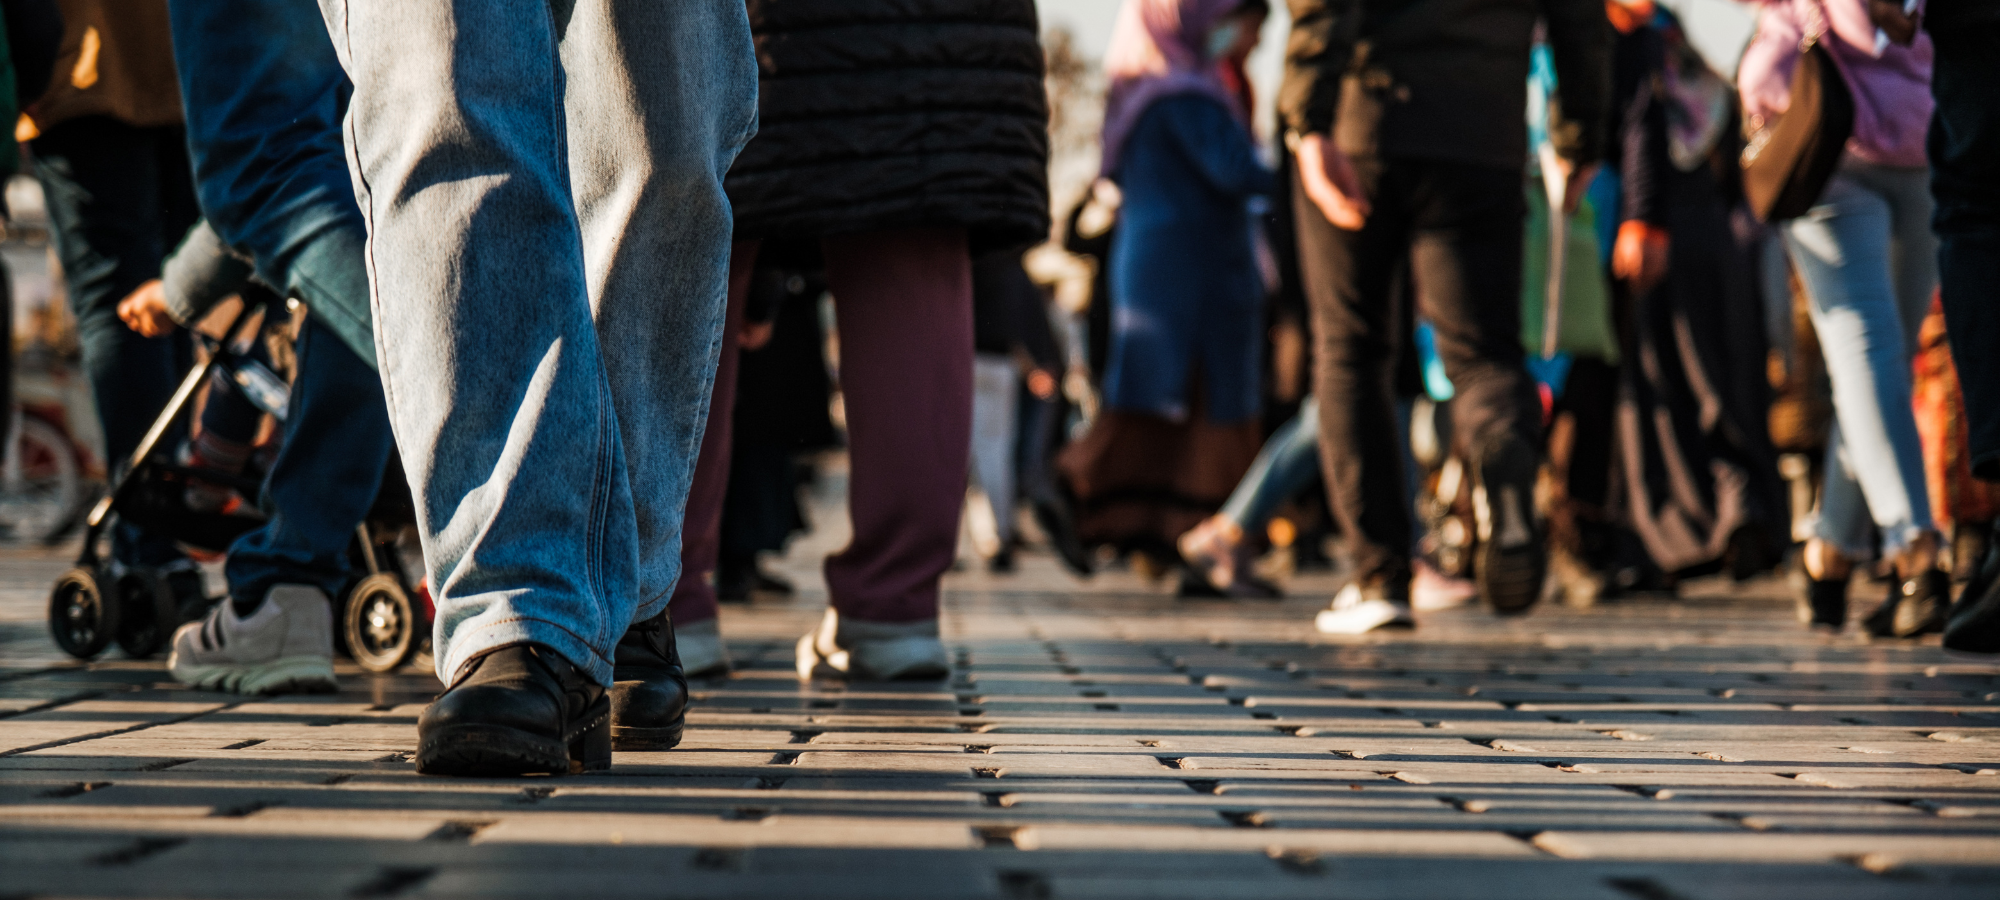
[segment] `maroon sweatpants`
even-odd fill
[[[937,617],[939,580],[954,559],[967,471],[971,425],[972,318],[970,260],[962,228],[904,229],[824,237],[822,250],[836,310],[840,373],[850,450],[849,508],[853,524],[852,543],[824,563],[832,604],[842,615],[865,621],[900,622]],[[727,482],[737,351],[735,341],[758,241],[737,242],[732,258],[727,332],[708,423],[695,472],[684,529],[683,572],[670,608],[677,624],[713,619],[718,609],[712,576],[717,563],[722,504]]]

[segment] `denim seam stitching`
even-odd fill
[[[521,622],[530,622],[550,626],[577,642],[589,652],[599,661],[608,663],[612,660],[596,648],[593,644],[562,624],[548,619],[519,615],[480,624],[467,633],[454,635],[455,639],[473,635],[505,625]]]

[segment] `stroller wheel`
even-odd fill
[[[119,647],[132,659],[146,659],[166,646],[181,621],[177,601],[164,576],[152,570],[134,569],[121,576],[114,584],[115,601],[120,611],[115,636]]]
[[[427,629],[408,594],[394,575],[384,572],[365,577],[350,591],[343,609],[341,631],[348,653],[363,669],[378,673],[391,671],[408,661],[416,648],[419,634]]]
[[[51,631],[59,647],[74,658],[89,659],[101,652],[112,639],[119,626],[120,605],[106,595],[99,582],[99,573],[93,568],[79,566],[68,571],[57,581],[51,593],[48,618]]]

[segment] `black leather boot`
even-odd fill
[[[1943,630],[1950,603],[1950,581],[1947,573],[1933,568],[1908,579],[1899,579],[1892,583],[1888,599],[1865,620],[1864,624],[1869,633],[1877,637],[1909,638]]]
[[[558,654],[541,646],[522,644],[493,649],[467,662],[450,688],[427,708],[419,720],[418,771],[426,775],[505,776],[576,773],[610,768],[610,702],[604,689]]]
[[[681,740],[688,701],[687,681],[677,651],[673,628],[667,612],[663,611],[652,618],[632,624],[616,646],[614,658],[614,683],[611,693],[612,724],[611,739],[615,749],[622,751],[660,751],[672,749]]]

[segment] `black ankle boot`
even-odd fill
[[[681,741],[688,698],[687,682],[677,650],[672,624],[666,611],[651,618],[631,625],[614,650],[614,684],[611,694],[612,722],[611,737],[615,748],[621,751],[661,751],[671,749]]]
[[[467,662],[450,688],[427,708],[419,720],[418,771],[422,774],[484,776],[573,773],[609,769],[611,758],[609,726],[610,706],[605,690],[561,656],[541,646],[522,644],[494,649]]]
[[[1795,593],[1797,615],[1800,622],[1816,630],[1827,630],[1837,633],[1844,627],[1848,617],[1848,598],[1850,578],[1845,576],[1835,579],[1813,579],[1803,564],[1803,553],[1793,556],[1790,566],[1789,579]]]

